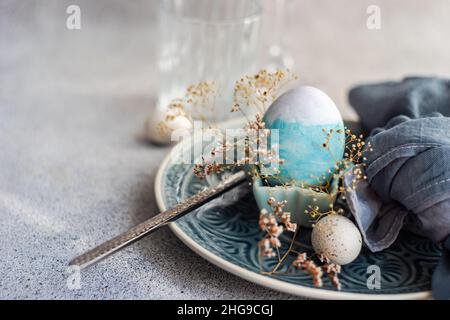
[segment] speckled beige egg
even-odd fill
[[[312,245],[316,253],[323,254],[330,259],[331,262],[336,264],[343,265],[347,264],[355,260],[361,251],[362,243],[361,235],[358,229],[352,221],[341,215],[328,215],[318,221],[312,231],[311,238]]]

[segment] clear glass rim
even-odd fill
[[[258,1],[254,1],[255,5],[255,9],[250,13],[242,17],[231,19],[214,19],[208,20],[200,18],[192,17],[173,12],[171,9],[164,5],[165,1],[160,2],[160,9],[169,15],[174,16],[178,19],[184,23],[193,24],[213,25],[211,26],[220,25],[244,25],[253,23],[258,21],[261,19],[263,11],[262,6]]]

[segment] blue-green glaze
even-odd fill
[[[285,162],[279,167],[280,171],[279,176],[285,181],[295,180],[297,184],[303,183],[313,185],[318,185],[330,180],[337,161],[341,160],[343,156],[345,145],[345,133],[342,121],[332,124],[308,125],[297,122],[287,122],[281,119],[272,119],[266,115],[263,120],[266,124],[267,129],[278,130],[279,148],[279,157]],[[331,138],[327,140],[326,133],[332,129]],[[274,134],[271,133],[270,146],[273,142]]]

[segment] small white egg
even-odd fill
[[[147,117],[145,124],[145,133],[147,138],[154,143],[161,144],[168,144],[172,143],[171,138],[172,133],[176,130],[183,130],[190,131],[192,128],[192,123],[187,117],[179,115],[165,122],[166,130],[161,130],[160,124],[165,118],[166,114],[166,110],[161,110],[157,108],[152,114]]]
[[[315,225],[312,231],[311,240],[314,251],[318,254],[324,254],[333,263],[341,265],[347,264],[355,260],[358,256],[361,250],[362,244],[362,240],[360,232],[353,222],[347,218],[341,215],[334,214],[325,217],[319,220]]]

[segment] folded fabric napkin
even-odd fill
[[[435,78],[416,78],[407,78],[401,82],[389,82],[359,86],[349,92],[349,101],[359,115],[363,128],[371,133],[368,139],[373,147],[373,151],[365,153],[366,159],[365,175],[369,179],[359,181],[356,190],[349,192],[347,196],[349,206],[361,231],[367,247],[374,252],[385,249],[395,241],[401,229],[405,228],[443,244],[444,252],[432,279],[432,291],[435,298],[450,299],[450,106],[450,80]],[[345,180],[348,185],[354,176],[350,175]]]

